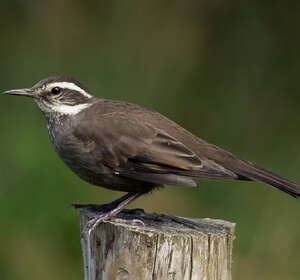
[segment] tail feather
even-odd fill
[[[239,166],[240,168],[231,167],[227,169],[229,169],[239,175],[243,177],[244,177],[270,185],[296,198],[300,197],[300,185],[296,184],[296,183],[285,178],[272,172],[258,166],[249,162],[244,162],[244,164],[243,164],[245,168],[241,168],[241,166]]]

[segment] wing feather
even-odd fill
[[[75,133],[76,137],[83,139],[92,139],[96,142],[95,149],[101,163],[118,172],[118,175],[139,180],[163,184],[170,184],[191,186],[195,185],[193,179],[199,178],[206,179],[229,179],[237,177],[235,173],[210,160],[198,156],[181,142],[161,129],[156,128],[147,122],[139,119],[128,119],[125,114],[119,112],[114,114],[103,115],[100,121],[94,120],[93,125],[87,125],[83,122],[79,123]]]

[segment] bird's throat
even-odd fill
[[[76,105],[58,104],[53,104],[46,102],[38,100],[36,100],[36,102],[39,107],[46,115],[49,114],[69,115],[75,115],[79,113],[83,110],[87,108],[93,104],[89,103],[85,103]]]

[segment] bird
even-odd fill
[[[55,150],[64,163],[76,174],[82,179],[93,185],[127,193],[110,203],[100,205],[94,204],[73,204],[75,208],[88,207],[95,210],[102,209],[106,212],[93,220],[92,229],[97,224],[103,221],[117,219],[116,215],[133,201],[139,197],[165,185],[196,187],[196,180],[245,180],[256,181],[267,184],[296,198],[300,196],[300,186],[296,183],[235,155],[196,136],[165,116],[157,112],[132,103],[95,97],[79,82],[71,78],[62,76],[51,76],[40,81],[30,88],[24,88],[5,91],[4,94],[30,97],[35,101],[45,116],[50,140]]]

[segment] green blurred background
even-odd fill
[[[125,100],[154,109],[166,115],[197,135],[234,153],[299,182],[300,148],[299,80],[300,66],[299,51],[300,1],[206,1],[202,0],[182,1],[82,1],[76,0],[32,1],[13,0],[1,1],[0,18],[0,74],[1,90],[30,86],[48,75],[67,75],[78,79],[99,97]],[[49,142],[44,119],[36,105],[29,99],[1,96],[0,105],[1,150],[0,173],[0,279],[83,279],[77,211],[66,207],[70,203],[104,203],[116,198],[120,193],[90,186],[71,173],[58,158]],[[132,207],[139,207],[151,212],[161,212],[190,217],[206,217],[230,220],[237,223],[233,261],[233,279],[300,279],[300,202],[263,184],[249,182],[198,182],[198,188],[169,187],[138,200]]]

